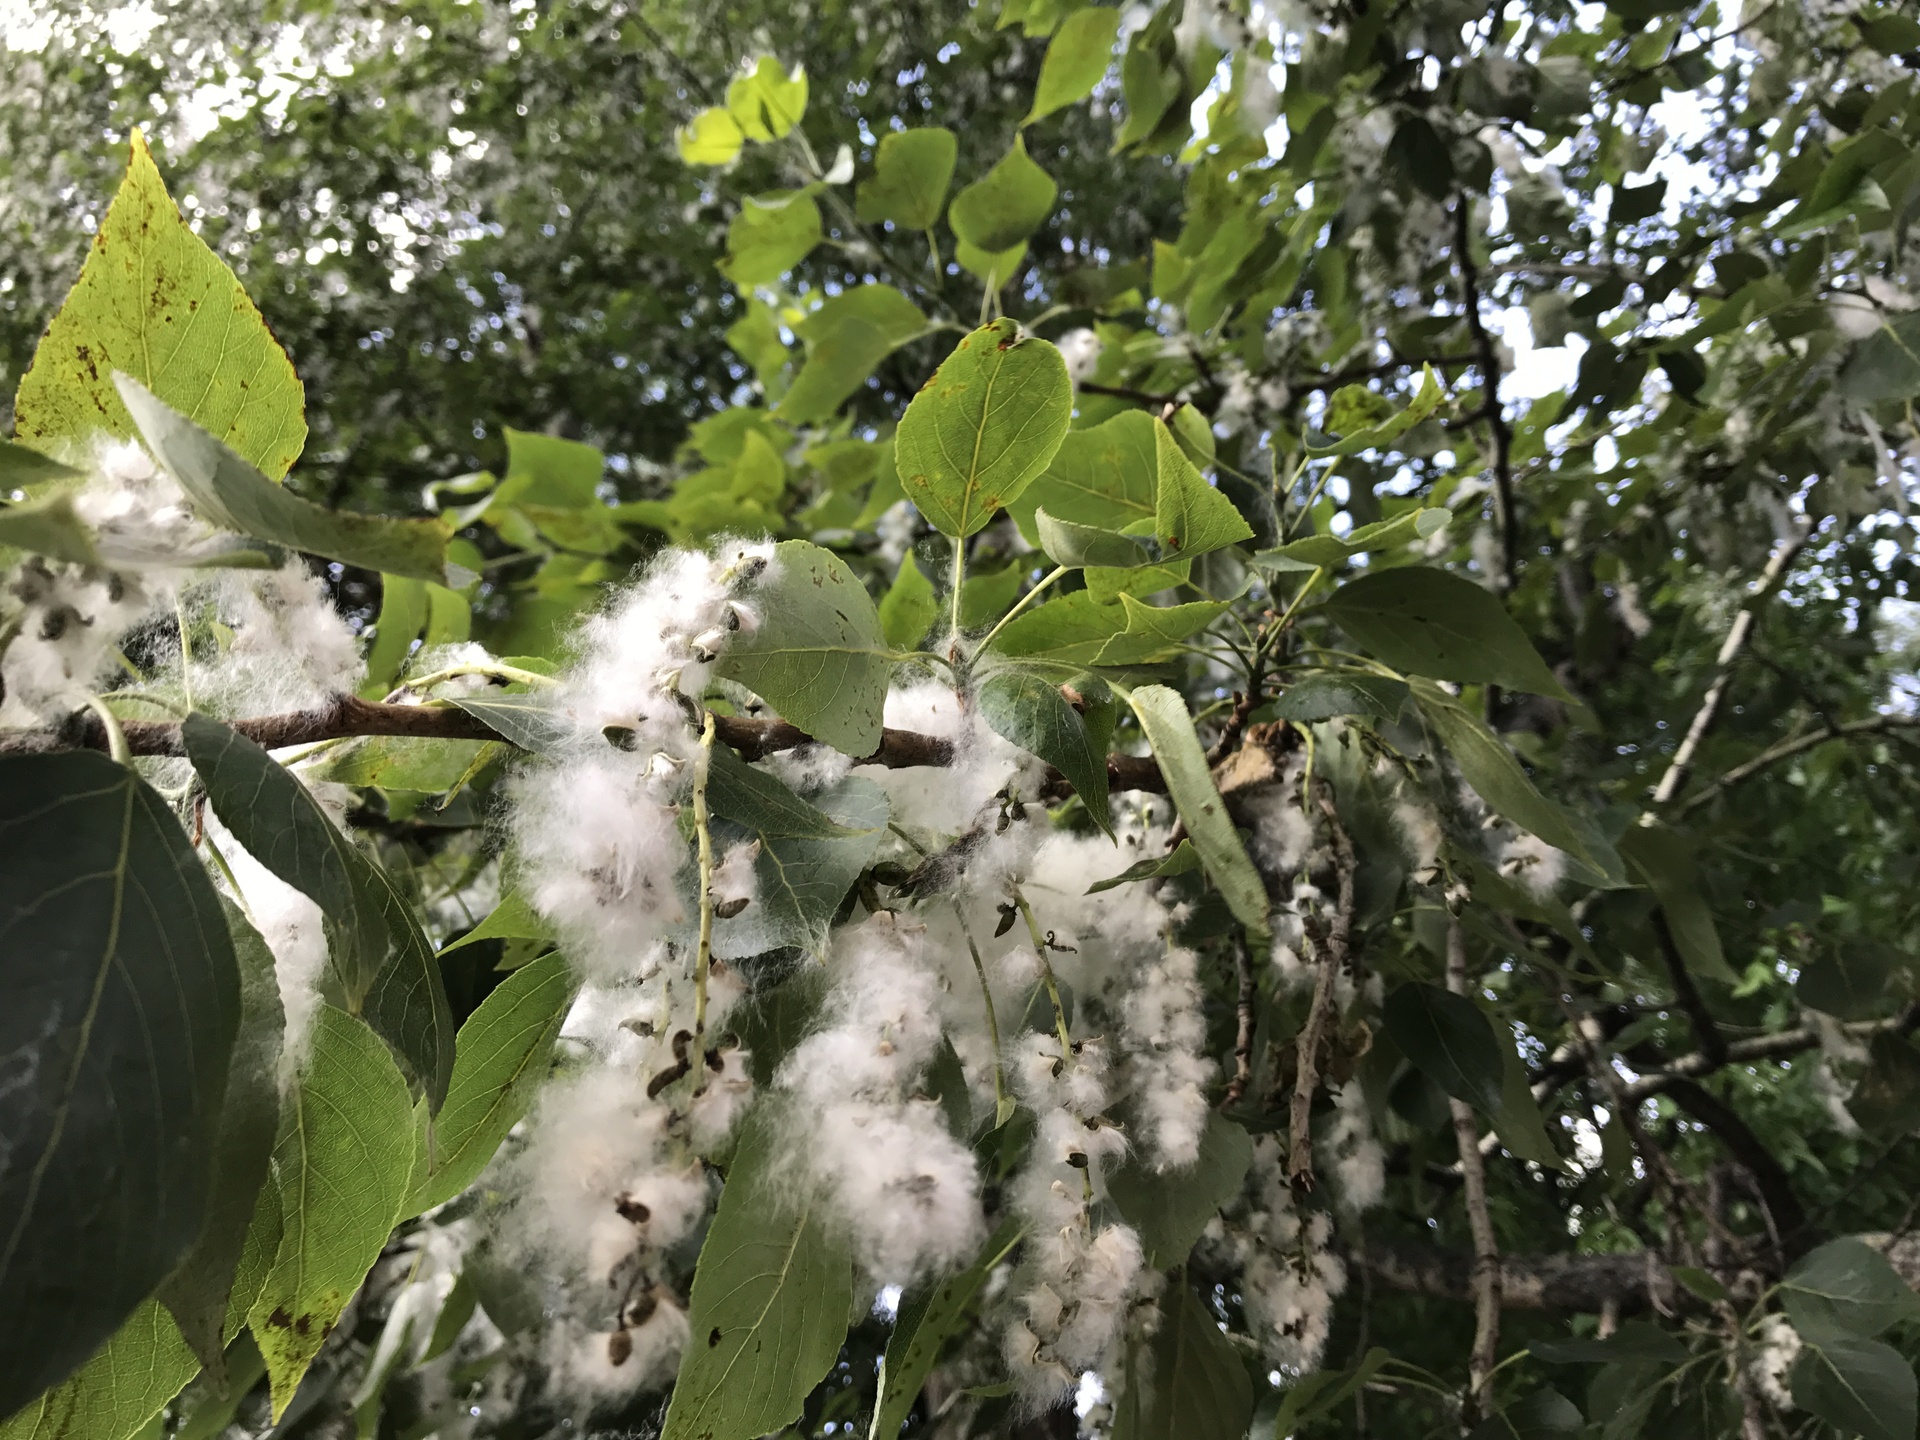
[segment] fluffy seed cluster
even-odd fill
[[[699,740],[690,722],[689,699],[705,690],[714,663],[734,636],[760,623],[750,596],[773,564],[771,545],[721,541],[712,552],[671,551],[605,611],[586,623],[576,641],[579,658],[553,695],[554,713],[566,723],[567,739],[547,761],[528,770],[514,787],[513,831],[523,891],[534,907],[554,923],[569,954],[592,977],[609,980],[633,976],[657,943],[684,926],[689,912],[688,849],[679,831],[678,804],[686,789]]]
[[[1790,1320],[1780,1315],[1770,1315],[1761,1320],[1757,1346],[1749,1363],[1748,1372],[1757,1387],[1770,1403],[1783,1411],[1795,1408],[1788,1380],[1804,1343]]]
[[[1317,1370],[1328,1337],[1334,1300],[1346,1289],[1345,1265],[1329,1249],[1333,1226],[1326,1212],[1302,1213],[1285,1176],[1285,1153],[1274,1136],[1256,1138],[1249,1180],[1255,1203],[1237,1240],[1238,1260],[1244,1267],[1243,1295],[1247,1316],[1269,1362],[1284,1373],[1299,1376]]]
[[[922,961],[926,932],[883,912],[837,936],[824,1025],[793,1050],[782,1064],[776,1083],[796,1100],[787,1129],[790,1164],[831,1201],[829,1211],[851,1236],[856,1255],[876,1284],[905,1284],[970,1260],[984,1233],[974,1161],[969,1149],[949,1131],[940,1105],[918,1091],[941,1040],[938,975]]]
[[[1136,987],[1122,1000],[1121,1046],[1128,1055],[1131,1083],[1141,1129],[1140,1150],[1157,1170],[1177,1170],[1196,1163],[1209,1112],[1203,1088],[1216,1068],[1204,1052],[1206,1036],[1195,954],[1176,947],[1142,973]]]
[[[1029,1163],[1015,1184],[1015,1204],[1030,1224],[1017,1314],[1004,1331],[1002,1354],[1016,1384],[1029,1405],[1046,1406],[1077,1384],[1080,1373],[1101,1364],[1121,1333],[1129,1296],[1144,1262],[1138,1234],[1125,1223],[1096,1224],[1093,1201],[1103,1190],[1104,1168],[1125,1153],[1126,1139],[1104,1113],[1109,1100],[1105,1047],[1093,1038],[1074,1043],[1063,1053],[1059,1038],[1030,1032],[1015,1041],[1015,1075],[1023,1096],[1039,1119]]]

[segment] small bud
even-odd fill
[[[609,1364],[616,1368],[624,1365],[631,1356],[633,1347],[631,1338],[626,1329],[613,1332],[608,1338],[607,1349]]]
[[[713,912],[717,919],[730,919],[738,915],[750,905],[752,898],[743,896],[714,904]]]

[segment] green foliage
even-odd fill
[[[1116,1208],[1137,1229],[1150,1263],[1159,1268],[1182,1267],[1206,1226],[1240,1190],[1253,1156],[1247,1131],[1229,1120],[1213,1115],[1202,1136],[1197,1160],[1185,1168],[1158,1172],[1136,1157],[1114,1172],[1109,1183]]]
[[[839,557],[807,541],[786,541],[777,546],[772,576],[756,595],[763,612],[752,630],[739,635],[721,661],[717,672],[756,691],[790,721],[818,739],[850,755],[865,756],[879,746],[883,706],[893,664],[875,604],[860,581]]]
[[[256,468],[277,479],[287,474],[306,439],[303,389],[288,357],[231,271],[188,226],[172,203],[144,138],[135,131],[125,179],[109,208],[79,278],[36,352],[15,402],[16,437],[45,448],[81,444],[99,428],[125,438],[138,424],[113,387],[116,371],[128,375]]]
[[[1046,467],[1067,434],[1072,393],[1058,350],[1045,340],[1022,335],[1017,323],[1002,319],[966,335],[906,410],[896,440],[896,465],[906,494],[939,531],[960,540],[981,530],[1000,508],[1014,502]]]
[[[981,252],[994,255],[1023,244],[1052,212],[1059,186],[1028,154],[1024,137],[1016,136],[1011,150],[982,177],[961,189],[954,197],[947,218],[959,242]]]
[[[460,1029],[447,1098],[433,1124],[426,1178],[407,1201],[405,1207],[420,1212],[451,1199],[475,1180],[528,1107],[536,1087],[544,1077],[555,1041],[578,987],[563,957],[556,952],[519,968],[494,990]]]
[[[1152,1437],[1180,1435],[1202,1440],[1234,1440],[1246,1433],[1253,1410],[1252,1384],[1234,1348],[1196,1297],[1182,1283],[1163,1309],[1161,1323],[1151,1342],[1134,1355],[1138,1379],[1116,1411],[1113,1432],[1117,1440],[1148,1440]]]
[[[1168,687],[1153,684],[1133,691],[1126,696],[1162,770],[1170,794],[1212,882],[1256,945],[1267,938],[1269,903],[1265,888],[1226,812],[1225,806],[1212,780],[1184,699]]]
[[[982,680],[975,699],[983,719],[1002,737],[1045,760],[1059,770],[1073,786],[1099,827],[1112,834],[1108,813],[1107,745],[1112,727],[1110,701],[1102,725],[1099,711],[1086,715],[1063,695],[1061,687],[1043,676],[1014,668],[993,671]]]
[[[1106,73],[1111,62],[1121,16],[1119,9],[1091,6],[1071,13],[1053,34],[1041,67],[1032,106],[1022,123],[1028,125],[1086,97]]]
[[[1388,1033],[1407,1059],[1450,1096],[1491,1115],[1501,1111],[1504,1068],[1501,1049],[1484,1014],[1469,998],[1429,984],[1415,982],[1399,987],[1388,996],[1382,1012]]]
[[[993,1233],[972,1265],[936,1285],[925,1285],[903,1295],[883,1360],[870,1435],[896,1436],[945,1347],[967,1323],[974,1301],[996,1268],[1023,1238],[1019,1222],[1009,1218]]]
[[[1428,567],[1410,566],[1364,575],[1347,583],[1325,602],[1324,611],[1364,648],[1406,673],[1460,682],[1493,684],[1564,699],[1567,694],[1493,594],[1461,577]]]
[[[240,975],[216,894],[166,803],[131,770],[92,753],[0,757],[0,934],[7,1042],[18,1078],[0,1093],[9,1162],[0,1173],[0,1214],[7,1218],[0,1258],[0,1309],[5,1361],[0,1366],[0,1412],[10,1414],[77,1369],[194,1247],[208,1218],[223,1092],[242,1010]]]
[[[666,1418],[663,1439],[742,1440],[776,1430],[797,1418],[808,1391],[831,1367],[846,1329],[852,1299],[851,1260],[834,1240],[814,1201],[779,1184],[778,1138],[767,1114],[750,1116],[735,1150],[727,1186],[701,1252],[689,1309],[690,1341]]]
[[[328,1005],[316,1017],[299,1079],[286,1096],[273,1158],[283,1220],[275,1259],[248,1312],[248,1323],[268,1367],[275,1418],[279,1418],[401,1214],[414,1161],[414,1137],[406,1085],[384,1046],[364,1023]]]
[[[904,130],[883,136],[874,154],[874,174],[857,188],[857,218],[866,223],[888,222],[913,230],[929,230],[939,219],[957,160],[958,142],[952,131],[941,127]]]

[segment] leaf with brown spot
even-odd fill
[[[405,1200],[413,1164],[415,1144],[407,1086],[384,1044],[363,1022],[332,1006],[322,1006],[316,1015],[301,1078],[284,1100],[274,1162],[282,1200],[283,1231],[273,1266],[250,1312],[249,1323],[268,1368],[274,1417],[277,1421],[346,1305],[381,1252]]]
[[[16,439],[46,451],[78,447],[99,430],[131,438],[136,429],[111,380],[115,369],[126,372],[276,481],[285,475],[303,448],[306,435],[303,388],[290,360],[230,269],[189,227],[174,206],[142,134],[133,133],[128,170],[68,297],[48,327],[16,394]]]

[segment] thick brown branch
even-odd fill
[[[341,695],[329,705],[310,710],[234,721],[234,728],[266,748],[275,749],[340,738],[379,736],[485,741],[505,739],[476,717],[452,706],[386,704]],[[806,732],[781,720],[719,715],[716,719],[717,738],[749,760],[815,742]],[[97,715],[80,711],[59,729],[0,731],[0,755],[42,753],[78,748],[107,749],[106,738]],[[941,767],[953,763],[954,745],[941,737],[887,728],[878,749],[860,762],[892,768]],[[121,722],[132,753],[138,756],[178,756],[184,754],[178,723],[131,720]],[[1153,758],[1113,754],[1108,761],[1109,783],[1114,789],[1165,792],[1164,780]],[[1044,788],[1060,797],[1072,793],[1070,784],[1051,771]]]

